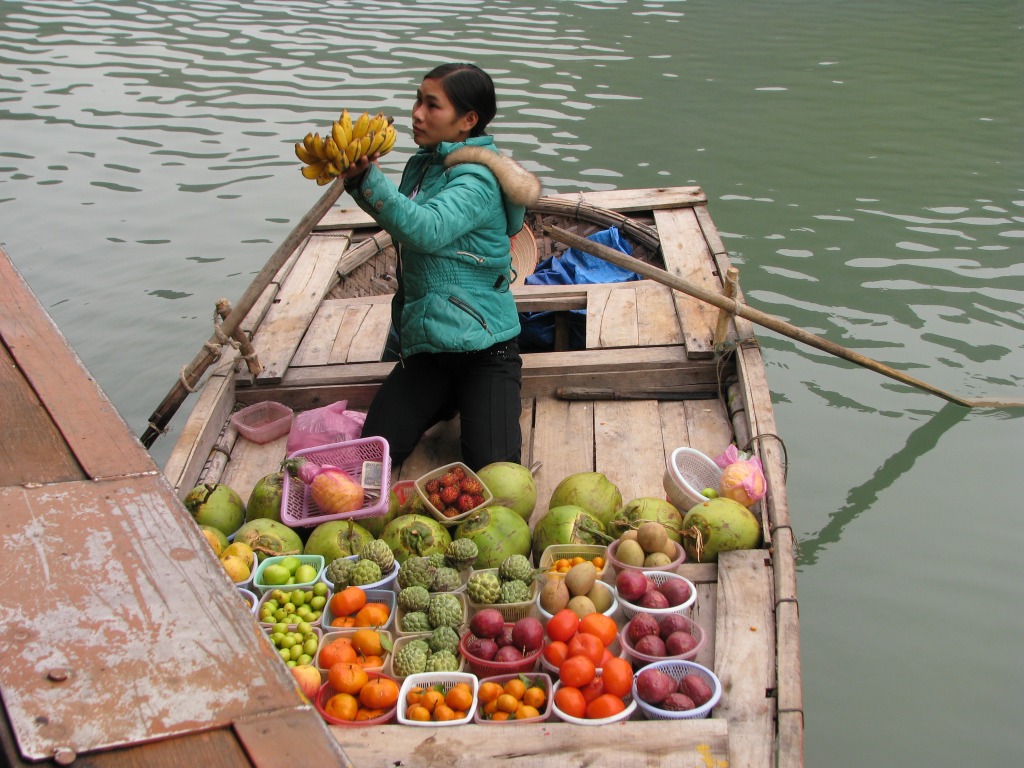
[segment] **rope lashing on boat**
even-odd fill
[[[785,443],[782,437],[775,433],[762,433],[757,435],[752,436],[746,445],[743,450],[749,452],[756,441],[766,438],[773,438],[778,441],[783,452],[783,460],[784,480],[788,480],[788,451]]]

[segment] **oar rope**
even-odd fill
[[[948,392],[814,334],[736,300],[702,288],[653,265],[624,254],[619,251],[553,225],[543,225],[543,232],[554,240],[631,271],[793,339],[949,401],[970,408],[1013,408],[1024,407],[1024,399],[968,398]]]

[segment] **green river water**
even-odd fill
[[[397,172],[412,146],[407,117],[416,83],[427,69],[446,60],[473,60],[495,75],[501,103],[492,132],[551,191],[700,184],[752,305],[954,393],[1017,399],[1024,394],[1024,4],[1005,0],[884,2],[691,0],[685,2],[465,0],[445,2],[150,2],[0,2],[0,242],[135,433],[209,334],[215,299],[236,298],[320,192],[299,175],[290,145],[315,125],[327,125],[340,108],[393,112],[403,133],[384,167]],[[1024,410],[967,410],[761,330],[778,423],[789,457],[789,503],[800,546],[799,590],[808,766],[1008,766],[1024,758],[1019,712],[1024,688],[1024,581],[1020,574]],[[162,464],[175,437],[159,439],[152,454]]]

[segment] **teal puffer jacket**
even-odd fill
[[[510,291],[512,276],[509,238],[522,228],[526,207],[540,196],[540,184],[536,177],[497,151],[491,136],[481,136],[462,143],[443,143],[433,150],[421,149],[408,161],[398,188],[375,165],[349,190],[358,205],[378,222],[399,246],[398,289],[392,304],[392,321],[398,332],[403,357],[422,352],[476,351],[518,336],[520,327],[514,299]]]

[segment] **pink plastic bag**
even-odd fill
[[[720,495],[738,502],[748,507],[765,496],[767,488],[760,459],[738,451],[734,444],[730,444],[726,450],[713,461],[724,469],[719,490]]]
[[[342,400],[323,407],[298,413],[294,416],[287,443],[286,452],[288,456],[299,450],[358,439],[361,435],[365,414],[356,411],[346,410],[348,401]]]

